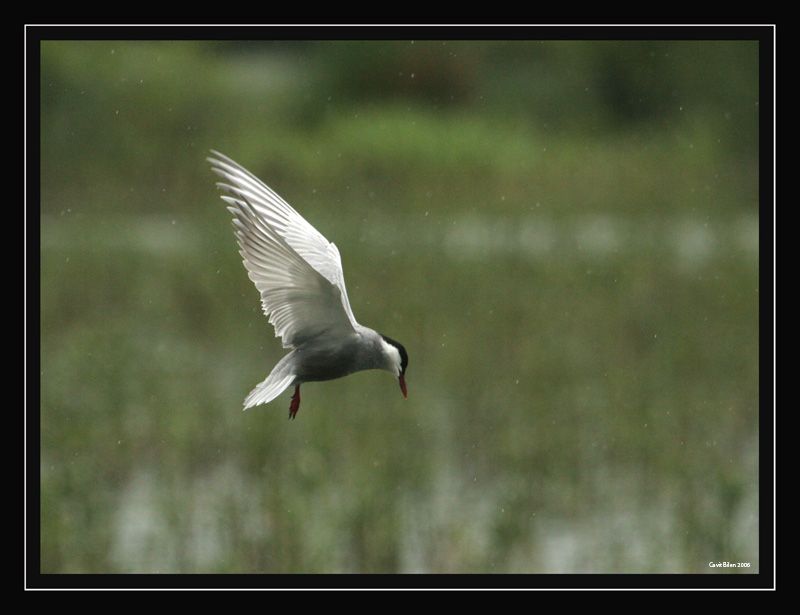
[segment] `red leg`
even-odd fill
[[[300,385],[295,385],[295,391],[292,397],[289,412],[289,418],[294,419],[299,409],[300,405]]]

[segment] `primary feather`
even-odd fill
[[[243,263],[261,296],[263,310],[285,347],[293,348],[312,338],[325,335],[340,336],[355,330],[357,323],[351,309],[345,287],[340,255],[335,245],[330,242],[279,196],[251,173],[224,155],[212,150],[214,156],[208,158],[213,170],[224,180],[217,185],[230,194],[222,197],[228,203]]]

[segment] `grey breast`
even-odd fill
[[[312,340],[295,350],[298,358],[297,365],[297,377],[303,381],[321,381],[335,379],[366,368],[361,366],[363,362],[363,352],[358,336],[355,335],[344,340],[340,338],[330,342],[323,339]]]

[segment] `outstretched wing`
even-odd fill
[[[217,185],[230,194],[221,196],[229,205],[228,209],[234,216],[233,223],[245,269],[261,294],[263,311],[286,347],[293,347],[321,334],[342,335],[352,332],[356,326],[345,288],[340,256],[337,247],[328,241],[280,197],[256,177],[227,157],[212,151],[214,157],[208,158],[214,172],[225,179]]]

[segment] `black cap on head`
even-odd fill
[[[381,337],[389,344],[397,348],[401,358],[401,374],[405,373],[408,363],[408,355],[403,345],[396,341],[382,334],[381,333]]]

